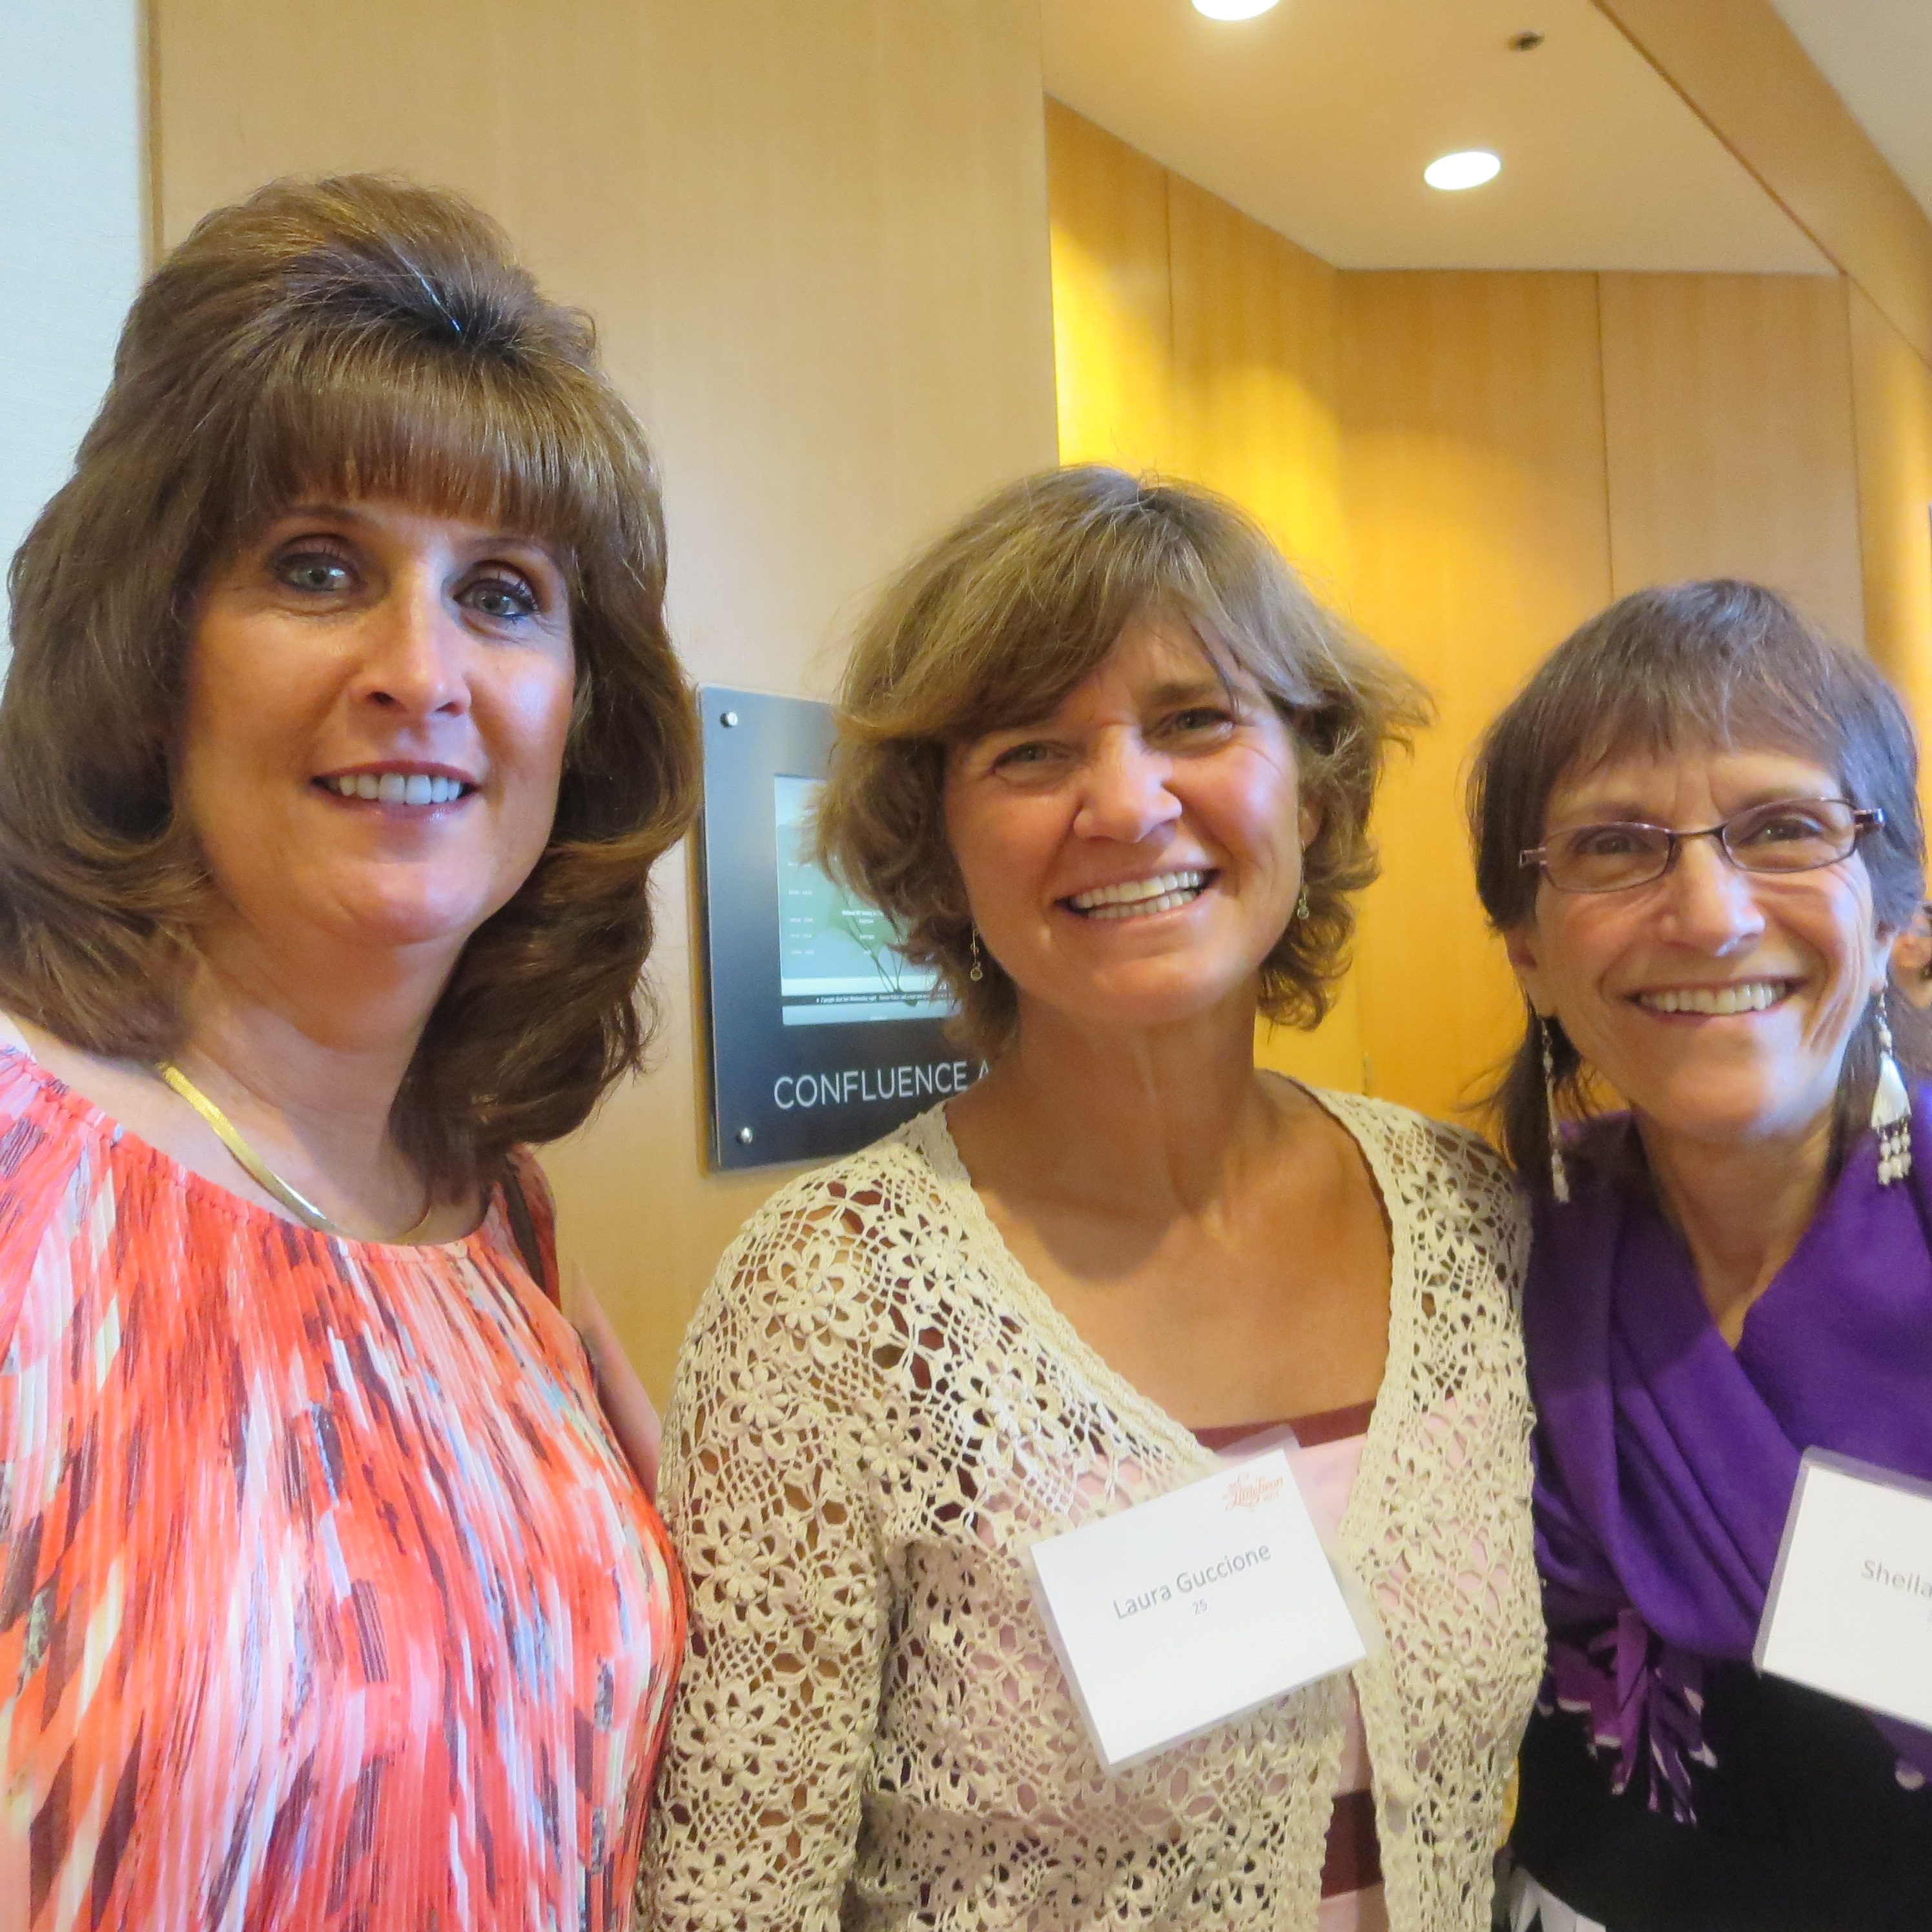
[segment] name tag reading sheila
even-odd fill
[[[1030,1546],[1035,1594],[1100,1755],[1110,1772],[1256,1708],[1276,1696],[1362,1660],[1365,1647],[1282,1450],[1276,1448],[1162,1496]]]
[[[1778,1560],[1753,1654],[1758,1668],[1888,1717],[1932,1729],[1932,1486],[1814,1448],[1803,1456]]]

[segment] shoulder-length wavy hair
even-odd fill
[[[1832,772],[1846,799],[1884,812],[1884,826],[1856,848],[1870,878],[1875,918],[1882,928],[1903,929],[1924,899],[1924,852],[1915,736],[1899,698],[1870,660],[1832,641],[1774,592],[1748,582],[1712,579],[1646,590],[1628,596],[1582,626],[1555,650],[1486,730],[1472,768],[1468,796],[1479,893],[1492,926],[1505,934],[1534,917],[1540,874],[1520,863],[1520,854],[1542,844],[1550,799],[1564,777],[1621,759],[1732,748],[1773,749],[1808,759]],[[1549,1190],[1551,1122],[1543,1071],[1539,1022],[1530,1011],[1523,1038],[1490,1096],[1504,1149],[1526,1185]],[[1860,1019],[1846,1054],[1838,1088],[1833,1161],[1841,1159],[1854,1123],[1868,1117],[1879,1063],[1875,1004]],[[1570,1121],[1588,1121],[1594,1110],[1586,1067],[1559,1022],[1549,1024],[1557,1110]],[[1892,1016],[1902,1057],[1922,1068],[1926,1059],[1922,1023],[1902,1001]]]
[[[658,491],[643,431],[598,368],[589,320],[545,300],[494,223],[460,197],[383,177],[278,182],[205,218],[143,286],[124,328],[106,398],[80,446],[73,477],[46,507],[12,562],[12,665],[0,703],[0,1002],[81,1048],[152,1064],[174,1054],[184,1037],[183,994],[214,886],[170,782],[200,597],[214,571],[266,526],[304,499],[392,500],[527,533],[554,550],[566,574],[577,668],[574,709],[551,837],[529,879],[467,944],[430,1018],[396,1101],[392,1131],[436,1193],[447,1198],[495,1173],[513,1144],[550,1140],[580,1123],[606,1088],[640,1059],[651,1018],[638,983],[652,934],[646,875],[690,817],[697,770],[695,714],[664,622],[664,542]]]
[[[843,684],[836,746],[817,819],[820,852],[828,867],[895,920],[908,959],[938,968],[961,1012],[957,1029],[968,1046],[990,1058],[1010,1042],[1018,1016],[1014,983],[989,956],[973,977],[973,920],[944,825],[944,794],[948,751],[990,732],[1043,718],[1103,662],[1132,620],[1162,615],[1185,624],[1222,670],[1246,673],[1272,700],[1294,735],[1303,800],[1319,807],[1321,827],[1303,855],[1309,915],[1291,922],[1262,964],[1261,1010],[1272,1019],[1309,1028],[1319,1022],[1346,965],[1354,915],[1349,899],[1378,869],[1368,827],[1373,794],[1390,743],[1406,741],[1430,715],[1420,686],[1393,662],[1354,636],[1310,596],[1260,525],[1228,501],[1197,487],[1090,465],[1037,473],[997,492],[910,564],[889,586],[858,637]]]

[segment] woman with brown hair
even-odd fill
[[[1924,860],[1915,742],[1904,709],[1870,660],[1823,637],[1772,591],[1718,580],[1638,591],[1588,622],[1553,652],[1487,732],[1471,794],[1480,890],[1525,992],[1526,1030],[1501,1096],[1504,1141],[1535,1202],[1523,1322],[1538,1412],[1536,1521],[1550,1632],[1550,1679],[1526,1736],[1516,1829],[1517,1932],[1922,1932],[1932,1918],[1932,1732],[1757,1669],[1754,1657],[1805,1452],[1826,1451],[1922,1486],[1932,1483],[1932,1118],[1924,1084],[1923,1016],[1893,1001],[1894,940],[1922,906]]]
[[[694,717],[664,626],[662,520],[642,433],[596,365],[589,324],[543,298],[494,224],[454,196],[363,176],[272,187],[207,218],[151,278],[130,313],[103,409],[11,571],[13,659],[0,718],[0,1918],[26,1926],[619,1926],[626,1916],[655,1752],[682,1639],[680,1592],[668,1540],[601,1413],[586,1351],[561,1313],[546,1194],[525,1146],[567,1132],[640,1053],[650,868],[687,820],[694,783]]]
[[[1322,612],[1248,519],[1202,490],[1072,468],[1003,491],[907,568],[862,633],[848,670],[819,836],[832,865],[898,921],[908,956],[942,972],[988,1072],[968,1094],[776,1196],[726,1256],[688,1338],[666,1429],[665,1506],[689,1565],[693,1634],[644,1882],[655,1928],[1236,1926],[1484,1926],[1506,1780],[1542,1654],[1528,1536],[1528,1412],[1514,1322],[1522,1219],[1500,1165],[1471,1136],[1357,1095],[1318,1094],[1255,1066],[1256,1016],[1314,1024],[1343,964],[1353,893],[1373,874],[1367,820],[1384,748],[1420,716],[1409,680]],[[1372,1604],[1384,1640],[1368,1660],[1111,1773],[1096,1752],[1028,1582],[1028,1545],[1214,1472],[1220,1448],[1292,1420],[1304,1486]]]

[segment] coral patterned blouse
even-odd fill
[[[0,1048],[0,1929],[378,1932],[620,1927],[626,1922],[654,1766],[684,1636],[682,1591],[664,1530],[609,1437],[578,1340],[521,1262],[500,1191],[478,1230],[455,1243],[412,1246],[325,1238],[240,1199],[135,1138],[16,1049]],[[548,1202],[532,1162],[520,1169],[554,1288]]]

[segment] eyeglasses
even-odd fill
[[[1859,808],[1842,800],[1785,800],[1754,807],[1711,827],[1682,832],[1638,821],[1590,824],[1563,831],[1541,846],[1521,852],[1520,866],[1539,868],[1556,890],[1577,893],[1616,892],[1654,883],[1671,869],[1684,841],[1714,837],[1732,865],[1754,874],[1791,874],[1821,868],[1847,858],[1863,834],[1884,825],[1886,814],[1879,808]]]

